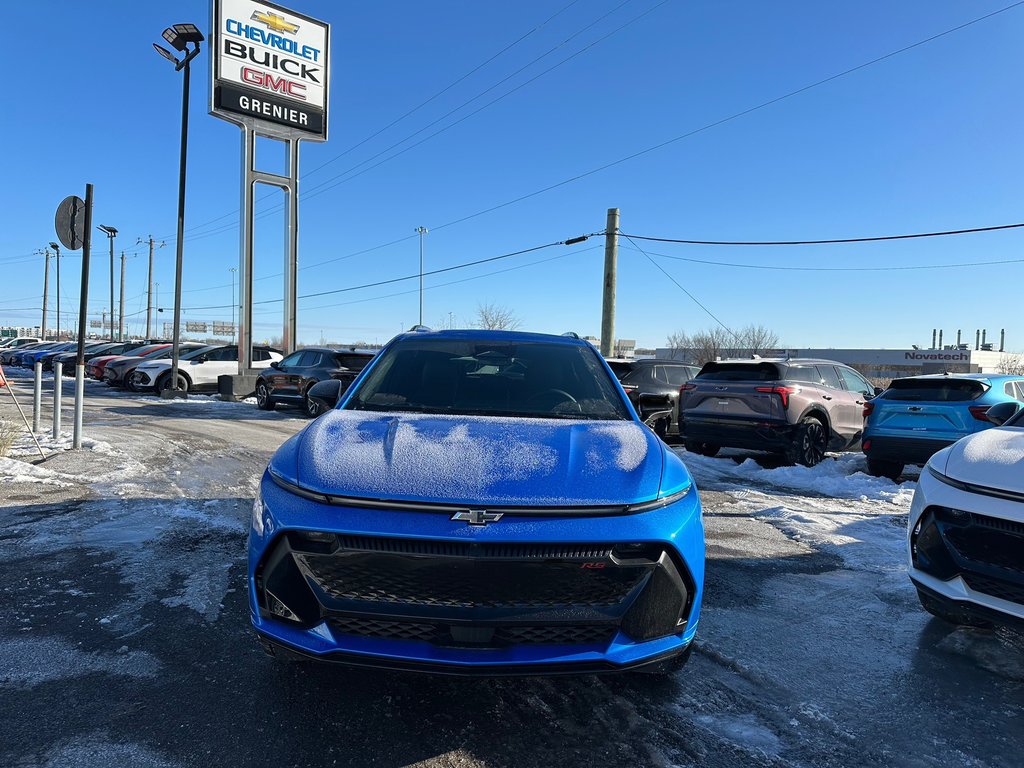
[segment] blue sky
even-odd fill
[[[618,206],[624,232],[689,239],[817,239],[964,228],[1021,222],[1021,152],[1024,5],[790,98],[554,189],[466,219],[808,85],[1010,4],[1008,0],[830,3],[655,0],[525,0],[516,3],[406,2],[344,3],[296,0],[290,7],[332,23],[332,86],[329,142],[303,144],[299,294],[323,292],[416,273],[418,260],[416,226],[426,226],[426,269],[435,269],[603,230],[606,208]],[[146,252],[135,240],[151,235],[166,241],[155,263],[161,306],[172,307],[180,77],[150,48],[166,25],[190,21],[209,27],[207,2],[40,2],[7,7],[5,62],[24,62],[34,85],[6,96],[3,125],[7,149],[0,235],[0,323],[38,323],[43,258],[32,253],[54,238],[53,212],[60,199],[95,184],[96,222],[118,227],[117,249],[127,249],[126,314],[132,323],[144,319]],[[1024,231],[863,245],[743,248],[638,243],[729,327],[764,323],[792,347],[928,345],[931,329],[1007,331],[1007,347],[1024,350],[1024,316],[1017,303],[1024,263],[916,271],[852,272],[760,270],[663,259],[659,254],[711,261],[790,267],[894,267],[1021,259]],[[430,325],[472,322],[478,303],[511,307],[529,330],[598,334],[603,260],[600,238],[559,247],[428,278],[423,320]],[[193,73],[183,304],[187,320],[231,319],[231,268],[238,263],[239,129],[207,114],[207,49]],[[417,321],[416,280],[299,301],[299,340],[381,341]],[[617,336],[659,347],[671,331],[704,329],[715,322],[624,240],[619,263]],[[256,301],[281,298],[282,214],[269,211],[257,224]],[[108,304],[107,239],[96,233],[89,306],[96,314]],[[77,308],[80,257],[62,261],[62,310]],[[257,307],[255,337],[280,334],[280,303]],[[530,35],[426,105],[365,143],[360,143],[531,31]],[[280,169],[279,149],[260,144],[261,167]],[[479,112],[390,160],[395,154],[479,108]],[[258,211],[272,209],[277,193],[262,192]],[[448,117],[443,116],[510,75],[508,80]]]

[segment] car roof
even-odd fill
[[[927,374],[900,378],[905,380],[910,379],[914,380],[921,379],[957,379],[987,381],[993,381],[1014,380],[1024,378],[1018,375],[1004,374],[964,373],[941,373],[939,374]]]
[[[837,365],[845,367],[851,367],[838,361],[818,358],[793,358],[771,357],[761,357],[759,358],[732,358],[709,362],[736,364],[739,363],[755,364],[766,363],[791,365],[812,364],[818,364]]]
[[[522,342],[540,342],[562,344],[569,346],[591,346],[589,342],[576,336],[517,331],[468,329],[435,331],[427,329],[405,332],[398,335],[392,340],[417,339],[458,340]]]

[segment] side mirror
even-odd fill
[[[201,355],[191,360],[191,364],[200,364],[206,362],[208,358],[206,355]]]
[[[308,390],[307,396],[316,403],[321,411],[331,410],[335,408],[345,388],[343,382],[333,379],[327,379],[316,384]]]
[[[280,361],[274,360],[270,362],[270,367],[274,369],[280,369]]]
[[[874,396],[877,396],[882,394],[885,390],[881,387],[875,386],[874,389]]]
[[[997,426],[1001,426],[1018,412],[1022,406],[1018,403],[1014,402],[1003,402],[989,408],[985,415],[988,421]]]

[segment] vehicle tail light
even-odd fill
[[[624,392],[628,395],[632,395],[638,391],[638,385],[622,385]]]
[[[870,416],[874,409],[875,405],[873,402],[869,401],[864,403],[863,413],[863,417],[866,418]]]
[[[862,442],[862,450],[865,452],[869,451],[871,446],[871,441],[870,439]]]
[[[969,406],[968,410],[975,419],[981,421],[988,421],[986,414],[991,406]]]
[[[680,394],[683,392],[695,390],[698,386],[694,383],[685,383],[680,389]]]
[[[756,391],[761,393],[778,394],[781,399],[782,405],[784,409],[788,408],[789,400],[789,396],[798,392],[797,388],[781,386],[776,386],[772,387],[755,387]]]

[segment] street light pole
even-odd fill
[[[50,247],[54,249],[55,253],[56,267],[56,322],[55,324],[56,330],[55,340],[60,340],[61,328],[60,300],[61,291],[60,288],[60,246],[54,242],[50,242]]]
[[[120,280],[120,292],[118,330],[118,342],[124,342],[124,301],[125,279],[125,253],[123,249],[121,255]]]
[[[420,226],[415,230],[419,235],[419,325],[423,325],[423,284],[424,262],[424,236],[429,231],[426,227]]]
[[[97,228],[107,234],[109,243],[109,265],[110,273],[109,277],[110,293],[110,339],[113,340],[114,336],[114,240],[118,232],[116,228],[105,225],[101,225]],[[103,330],[101,327],[101,336]]]
[[[179,62],[171,52],[154,43],[154,48],[163,56],[174,62],[176,70],[183,70],[182,108],[180,144],[175,283],[175,293],[173,323],[172,356],[169,388],[162,391],[161,396],[169,399],[186,397],[186,393],[178,388],[178,371],[180,339],[181,287],[183,260],[184,217],[186,182],[189,91],[190,81],[190,61],[200,53],[200,43],[205,39],[197,27],[191,24],[179,24],[166,29],[161,36],[178,51],[186,54]],[[193,48],[189,51],[188,43],[193,43]]]

